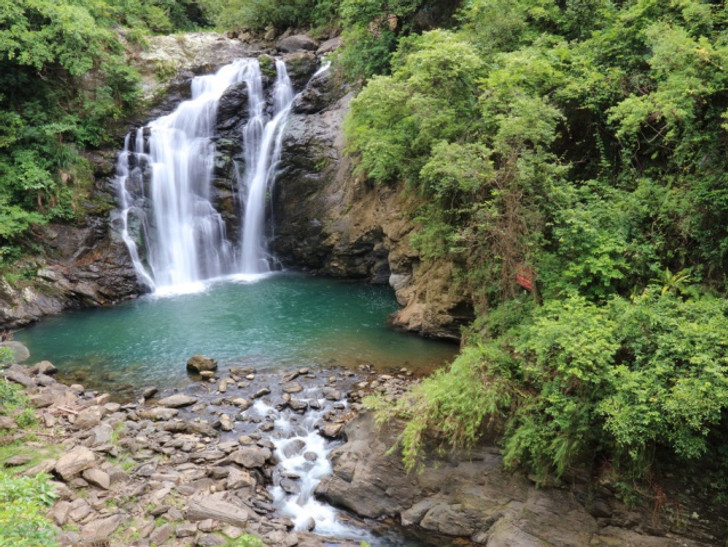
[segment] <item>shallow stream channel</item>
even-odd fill
[[[373,373],[420,375],[451,360],[457,348],[451,344],[436,342],[391,330],[386,324],[386,317],[398,307],[389,287],[357,284],[284,272],[255,276],[241,276],[210,282],[201,292],[160,297],[151,295],[107,309],[83,310],[49,318],[14,335],[30,349],[32,361],[49,360],[59,369],[60,380],[113,394],[120,402],[137,398],[151,387],[158,389],[159,397],[177,392],[196,397],[197,404],[184,410],[188,418],[224,421],[221,440],[231,442],[243,436],[262,436],[278,462],[268,476],[271,504],[278,513],[290,519],[298,530],[311,530],[325,536],[367,541],[373,547],[441,545],[405,537],[399,530],[376,523],[358,521],[316,499],[314,492],[321,479],[331,473],[330,452],[343,441],[336,435],[322,433],[328,415],[348,413],[350,403],[345,394]],[[185,362],[194,354],[203,354],[219,361],[218,377],[213,384],[188,373]]]

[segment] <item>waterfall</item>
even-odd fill
[[[292,86],[283,61],[276,61],[277,77],[273,92],[274,117],[264,124],[262,109],[264,99],[261,92],[257,105],[250,105],[251,117],[243,132],[246,155],[246,173],[244,180],[247,198],[245,206],[242,240],[242,273],[251,274],[260,273],[268,271],[267,251],[263,234],[263,228],[265,215],[266,193],[280,155],[283,132],[283,123],[289,114],[293,98]],[[252,91],[250,97],[253,102]]]
[[[125,139],[125,147],[118,157],[116,182],[120,205],[118,219],[120,235],[127,245],[140,281],[157,294],[190,292],[202,289],[205,281],[235,274],[257,274],[269,272],[267,246],[265,240],[266,197],[280,153],[284,125],[293,99],[292,87],[283,62],[276,62],[277,77],[272,92],[272,114],[267,114],[260,67],[256,59],[244,59],[227,65],[214,74],[194,78],[191,85],[192,98],[182,103],[171,113],[154,120]],[[245,82],[248,92],[248,121],[243,130],[245,171],[236,183],[240,206],[238,213],[243,219],[242,233],[231,238],[223,218],[211,201],[214,162],[217,109],[220,98],[229,86]],[[145,252],[140,252],[137,244],[142,244]]]

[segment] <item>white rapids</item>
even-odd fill
[[[273,421],[275,426],[269,438],[274,445],[277,464],[273,476],[273,485],[270,489],[274,506],[294,523],[294,529],[300,531],[312,531],[318,535],[374,542],[376,538],[367,531],[350,525],[341,519],[342,512],[315,498],[315,491],[321,480],[332,473],[329,453],[341,443],[324,438],[318,431],[316,426],[323,422],[323,416],[332,411],[332,403],[324,398],[315,399],[317,388],[308,388],[295,396],[309,401],[314,400],[318,408],[310,407],[303,416],[287,410],[278,410],[258,399],[250,410],[257,416]]]

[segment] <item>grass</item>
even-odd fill
[[[46,515],[56,496],[50,481],[51,477],[43,473],[32,476],[22,476],[46,459],[57,459],[63,452],[63,446],[45,443],[41,448],[35,445],[39,437],[39,422],[36,412],[22,388],[1,378],[0,383],[0,414],[14,418],[19,428],[11,430],[11,434],[0,438],[0,462],[4,463],[10,458],[23,454],[31,456],[27,462],[22,465],[0,470],[0,546],[29,545],[36,547],[48,547],[57,545],[56,538],[58,530]]]

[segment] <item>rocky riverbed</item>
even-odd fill
[[[49,515],[61,530],[61,545],[127,546],[170,545],[222,545],[246,532],[261,537],[267,546],[360,545],[359,541],[333,539],[309,533],[317,528],[316,518],[308,517],[298,523],[280,507],[301,494],[302,475],[278,467],[298,457],[314,466],[324,444],[327,452],[341,437],[342,427],[358,408],[352,386],[362,378],[350,371],[301,369],[281,374],[259,374],[251,367],[231,365],[222,373],[193,374],[187,390],[162,394],[152,387],[143,391],[135,402],[116,402],[110,394],[89,390],[78,384],[67,386],[54,379],[55,366],[46,361],[31,367],[14,364],[2,373],[8,380],[24,386],[43,426],[39,441],[28,444],[27,450],[1,463],[7,467],[25,464],[39,452],[48,456],[23,473],[31,475],[41,472],[53,474],[59,496]],[[1,423],[4,445],[23,434],[11,419]],[[312,432],[302,430],[305,418],[314,417],[314,434],[321,440],[311,451],[305,439]],[[364,534],[352,528],[351,535]]]
[[[137,393],[133,401],[116,401],[113,395],[57,382],[53,365],[46,360],[31,367],[15,364],[3,371],[5,378],[24,386],[42,424],[37,440],[26,444],[22,451],[0,462],[4,467],[25,466],[24,474],[51,473],[59,496],[49,515],[60,530],[61,545],[102,546],[221,545],[244,534],[254,534],[271,546],[357,546],[363,539],[380,546],[378,538],[364,530],[390,525],[406,527],[431,545],[546,546],[619,545],[692,547],[721,544],[698,514],[666,519],[622,505],[608,488],[577,481],[567,487],[538,488],[525,476],[505,472],[497,446],[481,446],[469,452],[455,453],[440,461],[429,459],[421,473],[405,473],[398,453],[388,453],[402,427],[394,422],[379,429],[360,401],[374,390],[398,398],[413,380],[410,373],[377,374],[365,366],[357,371],[306,368],[279,373],[261,373],[243,363],[226,364],[217,369],[210,361],[192,361],[189,386],[173,392],[158,392],[153,386]],[[3,446],[24,435],[11,418],[1,417]]]

